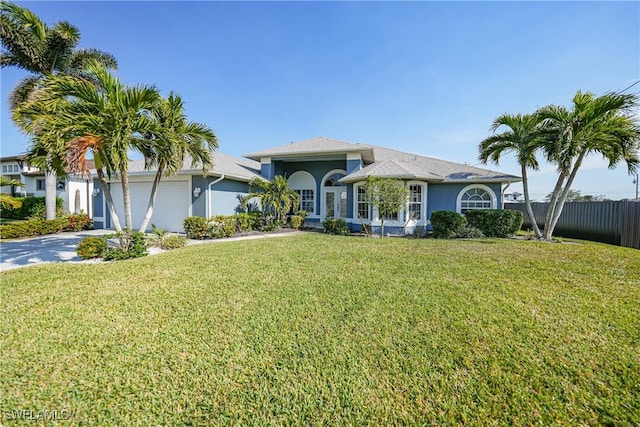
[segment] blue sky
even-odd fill
[[[236,156],[272,146],[322,135],[346,141],[374,144],[463,163],[477,164],[477,144],[488,135],[492,120],[501,113],[527,113],[547,104],[568,105],[578,88],[598,94],[623,89],[640,79],[640,2],[82,2],[49,2],[22,2],[49,25],[65,19],[82,30],[82,47],[94,47],[113,53],[119,61],[118,75],[125,83],[155,84],[165,95],[174,90],[184,98],[189,119],[209,125],[219,137],[221,151]],[[634,196],[634,187],[624,165],[610,171],[600,157],[588,158],[573,187],[587,194],[605,194],[614,199]],[[2,113],[1,147],[3,156],[24,152],[29,141],[12,125],[7,108],[7,94],[26,73],[15,69],[1,70]],[[543,165],[540,172],[531,174],[531,197],[540,200],[553,189],[555,173],[551,165]],[[518,164],[509,156],[489,168],[520,175]],[[521,191],[521,185],[512,185],[509,190]]]

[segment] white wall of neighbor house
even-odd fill
[[[92,197],[93,183],[91,179],[87,184],[87,180],[70,178],[67,183],[66,196],[66,207],[65,211],[72,214],[78,212],[80,212],[91,215],[90,208],[87,203],[87,200],[91,201]],[[79,193],[80,197],[80,202],[78,206],[76,206],[76,189]]]

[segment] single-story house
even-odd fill
[[[8,186],[0,187],[0,192],[18,197],[45,197],[45,176],[43,171],[29,163],[25,154],[11,156],[0,157],[0,170],[2,175],[22,183],[24,187],[14,186]],[[86,213],[92,216],[92,206],[93,180],[87,176],[71,175],[57,177],[56,192],[57,196],[63,199],[63,213]]]
[[[279,174],[286,177],[290,186],[300,194],[300,208],[308,212],[306,224],[319,226],[325,217],[344,218],[352,230],[359,231],[363,224],[375,228],[380,225],[379,214],[366,202],[363,185],[367,176],[401,178],[409,190],[409,198],[404,209],[397,214],[385,219],[385,231],[395,234],[413,232],[416,226],[428,227],[431,213],[436,210],[448,210],[462,213],[471,209],[502,208],[503,190],[509,183],[521,181],[520,177],[485,169],[371,145],[345,142],[323,137],[318,137],[246,154],[244,159],[229,156],[219,152],[214,153],[214,166],[206,175],[186,161],[184,167],[174,176],[162,179],[151,223],[173,231],[182,231],[182,220],[188,216],[210,216],[218,214],[230,215],[242,211],[240,199],[249,192],[249,182],[258,176],[268,180]],[[144,170],[144,160],[130,162],[129,172],[134,226],[140,224],[146,210],[155,171]],[[98,189],[94,202],[94,219],[96,226],[110,228],[111,224],[102,193]],[[117,180],[112,180],[111,189],[117,211],[122,214],[122,192]]]

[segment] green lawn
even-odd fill
[[[151,257],[112,264],[43,266],[4,272],[0,277],[0,406],[5,422],[15,410],[70,411],[73,424],[110,425],[201,425],[205,424],[276,425],[474,425],[557,425],[596,424],[629,425],[640,423],[640,251],[599,244],[556,244],[509,240],[451,241],[404,239],[372,239],[307,234],[290,237],[199,245]]]

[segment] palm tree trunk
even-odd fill
[[[526,167],[523,163],[522,168],[523,188],[525,203],[525,207],[535,234],[538,240],[542,238],[542,234],[537,224],[533,211],[529,195],[528,182]]]
[[[130,193],[130,189],[129,185],[128,174],[126,170],[120,172],[122,189],[123,195],[123,203],[125,222],[125,228],[129,230],[133,230]]]
[[[157,191],[163,171],[163,167],[159,167],[156,174],[152,187],[149,201],[147,210],[144,217],[139,231],[144,233],[148,226],[153,213],[154,208],[156,199]]]
[[[56,172],[46,171],[45,174],[45,198],[46,220],[52,220],[56,218],[57,184],[57,176]]]
[[[551,196],[545,217],[544,229],[544,233],[543,238],[546,240],[550,240],[552,236],[548,231],[551,227],[551,221],[555,213],[556,208],[558,200],[562,191],[562,186],[567,175],[562,172],[561,171]]]
[[[554,215],[551,219],[550,228],[549,226],[548,234],[549,238],[551,238],[560,216],[569,193],[570,188],[575,178],[583,160],[586,154],[586,150],[583,150],[578,157],[564,188],[564,190],[557,204],[558,205],[555,210]]]
[[[113,199],[111,194],[110,189],[105,177],[104,172],[101,168],[97,168],[97,175],[102,187],[107,207],[109,211],[113,225],[118,233],[122,232],[122,228],[116,211],[114,206]]]

